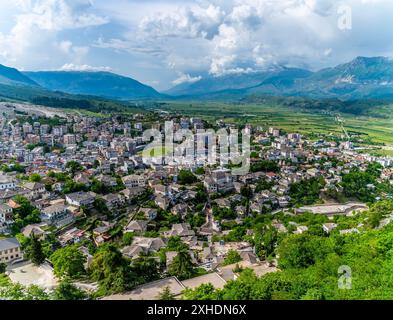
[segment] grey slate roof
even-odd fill
[[[16,238],[6,238],[8,239],[0,240],[0,251],[8,250],[11,249],[16,248],[21,246]]]

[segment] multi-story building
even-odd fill
[[[0,190],[3,190],[7,189],[11,190],[16,188],[16,184],[13,178],[5,175],[0,175]]]
[[[6,238],[8,239],[0,240],[0,263],[10,263],[16,260],[23,258],[23,254],[21,250],[20,244],[16,238]]]
[[[75,145],[76,143],[76,139],[75,135],[71,134],[66,134],[65,136],[64,134],[63,140],[65,145]]]

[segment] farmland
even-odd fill
[[[342,131],[340,124],[336,121],[335,113],[323,111],[299,109],[280,106],[274,106],[258,104],[234,104],[213,102],[211,103],[187,103],[171,102],[164,105],[163,108],[187,116],[197,116],[209,120],[222,119],[225,121],[234,121],[240,125],[247,123],[265,127],[277,127],[288,132],[299,132],[303,134],[313,132],[313,135],[318,136],[341,135]],[[393,119],[380,114],[378,116],[357,116],[349,114],[340,114],[341,119],[343,119],[345,128],[351,136],[357,136],[367,144],[393,145]]]

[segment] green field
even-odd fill
[[[334,115],[321,111],[307,110],[278,106],[272,106],[252,104],[207,103],[195,102],[190,103],[178,102],[168,102],[162,109],[176,112],[180,115],[201,117],[207,120],[213,120],[222,119],[229,122],[235,122],[241,125],[247,123],[260,126],[267,127],[273,126],[284,130],[288,132],[298,132],[303,134],[328,135],[342,135],[342,130]],[[339,114],[344,121],[344,126],[351,136],[356,134],[367,143],[373,143],[389,145],[393,145],[393,119],[388,117],[357,116],[348,114]]]

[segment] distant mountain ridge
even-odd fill
[[[176,86],[165,92],[170,95],[178,96],[183,95],[195,95],[207,93],[217,92],[225,90],[234,90],[245,89],[259,86],[270,81],[273,84],[287,85],[292,83],[294,79],[308,77],[313,73],[303,69],[282,67],[260,72],[253,72],[232,74],[214,77],[208,77],[192,83],[184,83]]]
[[[134,79],[107,72],[73,71],[40,71],[38,72],[24,72],[25,75],[36,82],[41,86],[52,91],[59,91],[71,94],[78,94],[96,96],[107,98],[123,100],[144,99],[158,99],[164,97],[150,86],[145,85]]]
[[[178,85],[166,92],[185,99],[189,96],[196,98],[219,99],[228,96],[244,97],[251,95],[296,96],[318,99],[324,99],[337,98],[345,100],[374,99],[393,99],[393,60],[385,57],[357,57],[351,62],[313,72],[308,70],[293,68],[282,68],[278,70],[229,75],[205,78],[193,83]]]
[[[153,88],[131,78],[108,72],[78,71],[51,71],[21,72],[16,69],[0,65],[0,96],[17,100],[30,101],[35,97],[63,97],[67,95],[75,95],[88,97],[97,97],[114,100],[128,101],[149,100],[153,101],[172,100],[189,100],[193,99],[212,100],[241,101],[248,97],[268,96],[279,97],[300,97],[314,99],[362,100],[393,99],[393,59],[384,57],[357,57],[352,61],[329,68],[314,72],[303,69],[278,66],[268,70],[255,72],[206,77],[192,83],[182,83],[161,94]]]
[[[7,67],[5,66],[0,64],[0,84],[9,85],[23,85],[34,86],[38,86],[38,84],[34,81],[17,70],[18,69]]]

